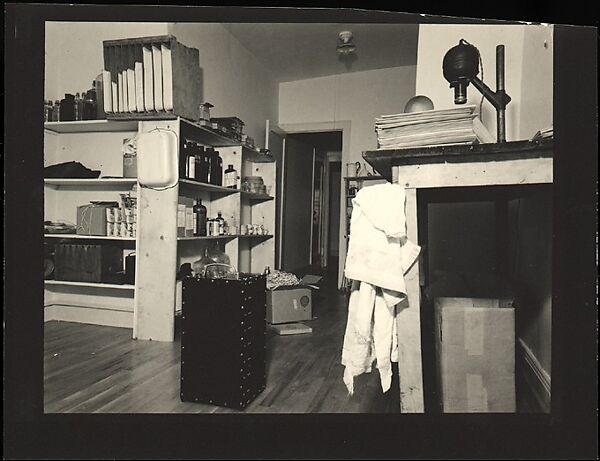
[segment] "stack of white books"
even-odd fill
[[[379,116],[376,120],[375,128],[377,133],[378,150],[458,144],[491,143],[496,141],[483,125],[476,114],[474,104],[450,109],[405,113]]]

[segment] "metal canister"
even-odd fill
[[[215,219],[211,221],[212,231],[212,235],[216,236],[220,235],[220,224],[219,220]]]

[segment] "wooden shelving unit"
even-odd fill
[[[100,170],[102,176],[95,179],[44,179],[45,220],[76,223],[76,207],[94,201],[119,201],[119,194],[130,192],[135,186],[138,206],[137,238],[80,235],[72,234],[45,234],[47,243],[69,238],[79,242],[111,242],[123,245],[124,256],[134,251],[136,255],[135,285],[104,284],[50,280],[45,281],[45,305],[52,307],[52,319],[95,323],[132,328],[134,338],[170,341],[174,340],[174,317],[180,302],[177,293],[176,274],[181,264],[198,260],[209,247],[216,245],[229,256],[232,266],[242,273],[262,273],[266,266],[274,267],[275,196],[253,194],[234,189],[181,178],[175,187],[163,191],[140,187],[135,178],[124,178],[121,149],[124,139],[159,128],[171,130],[176,134],[181,146],[184,139],[191,139],[206,147],[211,146],[218,150],[225,165],[233,164],[239,176],[262,176],[265,183],[275,189],[275,164],[270,158],[217,132],[181,118],[164,120],[101,120],[70,122],[50,122],[45,124],[45,166],[74,160],[93,170]],[[210,218],[215,218],[220,211],[228,224],[238,226],[242,223],[262,225],[268,229],[270,235],[234,235],[177,237],[177,206],[180,196],[202,200]]]
[[[124,139],[135,135],[138,130],[138,121],[89,120],[69,122],[48,122],[44,124],[44,166],[76,160],[89,169],[101,171],[101,176],[93,179],[44,178],[44,220],[77,224],[77,207],[95,201],[120,201],[120,194],[128,193],[139,198],[137,178],[124,178],[121,150]],[[45,320],[61,320],[133,328],[134,324],[134,306],[138,285],[45,280],[44,287]],[[63,241],[81,244],[111,244],[121,246],[124,257],[137,250],[137,238],[90,235],[44,233],[44,242],[49,245]]]
[[[180,310],[180,284],[175,283],[175,274],[182,264],[195,262],[202,257],[207,249],[216,246],[228,255],[231,265],[240,273],[262,273],[266,266],[274,267],[274,240],[268,236],[248,236],[236,235],[177,237],[176,221],[177,207],[181,197],[194,200],[199,199],[206,208],[208,219],[216,218],[219,211],[227,224],[239,227],[243,223],[263,225],[272,233],[275,227],[275,204],[274,197],[261,194],[249,194],[236,189],[202,183],[188,179],[180,179],[177,187],[164,191],[157,191],[141,188],[140,193],[142,203],[152,204],[150,208],[140,210],[140,222],[147,223],[138,229],[138,254],[145,255],[138,262],[139,271],[135,273],[148,289],[140,291],[136,301],[138,318],[144,319],[144,323],[139,322],[136,333],[138,338],[172,340],[174,312]],[[186,138],[206,147],[216,148],[223,160],[224,169],[229,165],[233,165],[240,179],[245,176],[262,176],[265,183],[273,188],[275,184],[275,163],[258,161],[263,159],[257,152],[205,127],[182,119],[174,121],[140,121],[140,132],[145,132],[158,128],[170,129],[176,133],[180,142],[180,150]],[[178,243],[172,246],[173,239]]]

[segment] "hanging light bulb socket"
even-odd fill
[[[354,43],[352,43],[353,35],[351,31],[341,31],[338,36],[338,43],[336,49],[339,54],[344,55],[350,55],[356,51],[356,47]]]

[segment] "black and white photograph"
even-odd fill
[[[7,12],[5,135],[5,364],[5,459],[207,459],[418,458],[451,459],[536,457],[597,459],[597,27],[537,21],[493,19],[337,8],[308,9],[137,5],[10,5]]]

